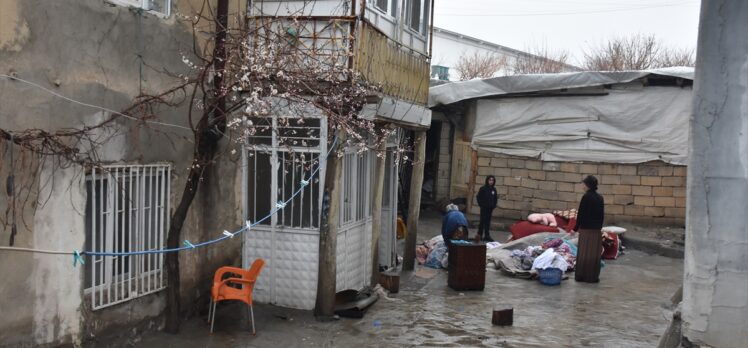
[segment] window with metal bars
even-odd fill
[[[109,253],[124,253],[164,249],[166,232],[169,226],[170,165],[166,164],[148,165],[109,166],[93,169],[86,179],[87,202],[86,207],[86,241],[85,250]],[[85,269],[85,283],[86,293],[90,296],[94,310],[120,303],[164,289],[166,285],[164,274],[164,256],[160,253],[124,256],[92,256]]]

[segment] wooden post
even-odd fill
[[[382,141],[379,145],[376,152],[377,157],[376,162],[376,168],[374,174],[374,184],[372,207],[372,222],[371,261],[372,265],[371,276],[371,286],[373,287],[377,285],[379,281],[379,263],[378,259],[379,253],[379,244],[382,226],[382,215],[383,191],[385,171],[386,149],[386,139],[382,139]]]
[[[331,320],[334,316],[336,285],[336,246],[339,221],[339,212],[341,191],[342,165],[343,159],[337,156],[337,150],[343,148],[345,141],[344,132],[337,131],[337,144],[327,159],[327,164],[320,220],[318,278],[316,300],[314,313],[318,320]]]
[[[407,227],[403,265],[403,270],[414,270],[415,262],[415,251],[420,211],[421,192],[423,180],[425,156],[426,134],[426,130],[416,131],[416,137],[414,145],[414,154],[410,185],[409,204]]]

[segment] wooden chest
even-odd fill
[[[455,290],[483,290],[485,285],[486,261],[486,247],[484,243],[476,244],[456,244],[452,243],[449,248],[448,286]]]

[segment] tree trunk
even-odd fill
[[[212,164],[218,148],[218,143],[226,126],[225,109],[226,111],[225,94],[223,83],[223,74],[226,57],[225,43],[228,20],[228,0],[219,0],[217,4],[216,19],[216,38],[213,55],[213,66],[216,73],[213,82],[213,107],[205,112],[198,123],[195,132],[195,152],[193,164],[190,170],[180,202],[172,216],[167,238],[167,248],[176,248],[180,246],[182,228],[190,207],[199,188],[200,179],[206,168]],[[167,306],[165,331],[171,333],[179,333],[180,323],[181,305],[179,253],[175,252],[166,254],[167,284]],[[213,131],[213,127],[217,128],[220,132]]]
[[[327,167],[324,185],[324,189],[320,221],[318,277],[316,300],[314,313],[318,320],[330,320],[334,315],[336,284],[336,249],[339,220],[340,193],[343,158],[338,158],[336,149],[332,149],[327,159]],[[343,131],[337,131],[337,148],[343,148],[345,141]]]
[[[421,192],[423,180],[425,156],[426,135],[426,131],[420,130],[416,132],[416,137],[414,147],[414,155],[409,196],[409,206],[407,226],[403,265],[403,270],[414,270],[415,262],[415,251],[420,211]]]

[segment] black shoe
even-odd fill
[[[494,241],[492,237],[490,235],[486,235],[483,239],[483,241],[488,242],[492,242]]]

